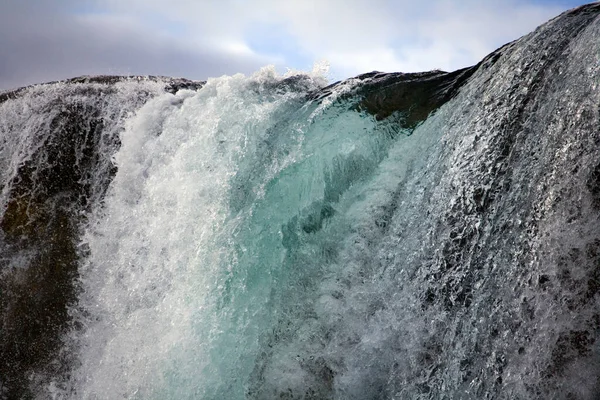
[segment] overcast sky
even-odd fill
[[[568,9],[590,1],[579,0],[245,0],[0,0],[0,90],[83,75],[112,74],[153,74],[202,79],[241,72],[247,75],[265,65],[274,64],[281,73],[289,69],[311,70],[314,62],[324,60],[330,63],[330,80],[337,80],[373,70],[410,72],[435,69],[452,70],[474,64],[494,49],[531,31],[538,25]]]

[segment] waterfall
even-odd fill
[[[0,135],[2,290],[3,330],[17,338],[29,326],[36,327],[42,349],[20,342],[36,361],[27,363],[2,346],[3,356],[13,358],[27,380],[0,378],[5,393],[32,393],[36,398],[83,399],[596,399],[600,394],[600,66],[600,5],[594,3],[566,13],[489,55],[476,66],[451,73],[392,74],[368,73],[331,86],[318,72],[279,75],[269,66],[250,76],[235,75],[194,82],[164,78],[72,81],[31,87],[0,100]],[[42,325],[21,315],[24,308],[57,299],[52,325]],[[20,300],[16,288],[45,295]]]

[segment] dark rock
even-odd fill
[[[377,120],[382,120],[397,112],[401,113],[406,127],[412,129],[427,118],[430,114],[456,95],[459,89],[474,72],[485,63],[490,63],[491,56],[475,66],[449,73],[437,70],[419,73],[384,73],[375,71],[357,76],[355,79],[365,82],[352,95],[361,99],[357,105],[357,109],[374,115]],[[331,95],[340,82],[337,82],[312,95],[313,99],[320,100]],[[347,98],[344,94],[341,98]]]

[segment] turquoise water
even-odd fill
[[[398,124],[377,121],[370,115],[355,111],[356,100],[335,99],[344,91],[353,91],[351,82],[323,102],[306,102],[306,94],[323,86],[323,79],[304,77],[296,88],[276,88],[283,79],[267,68],[251,77],[235,76],[210,80],[201,91],[165,95],[149,102],[131,119],[121,137],[122,146],[114,159],[119,170],[102,207],[89,225],[84,242],[90,253],[81,277],[92,318],[81,341],[82,366],[77,372],[88,377],[78,396],[118,398],[243,398],[249,393],[279,390],[262,385],[265,380],[306,386],[304,379],[319,380],[303,370],[298,353],[309,360],[318,349],[305,349],[298,341],[310,340],[301,333],[317,321],[315,313],[337,314],[330,286],[355,266],[340,255],[356,246],[345,241],[354,230],[370,230],[356,222],[370,223],[374,210],[356,210],[358,203],[377,208],[395,184],[387,175],[404,173],[405,164],[392,167],[393,171],[379,171],[393,144],[405,142],[411,133]],[[386,174],[384,188],[372,181],[374,175]],[[315,390],[332,391],[319,381]],[[398,152],[414,150],[407,146]]]

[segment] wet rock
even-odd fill
[[[79,259],[86,252],[78,246],[80,228],[93,200],[102,197],[116,170],[110,159],[112,153],[103,153],[100,148],[118,148],[120,124],[127,111],[134,111],[157,93],[143,82],[164,82],[164,91],[174,93],[181,89],[198,90],[204,83],[182,79],[155,77],[134,77],[98,76],[74,78],[60,83],[51,83],[0,94],[0,104],[21,99],[28,96],[45,97],[45,104],[38,112],[50,119],[49,124],[41,126],[39,132],[26,132],[36,135],[42,143],[18,168],[11,182],[2,182],[2,188],[8,188],[5,210],[0,219],[0,382],[2,399],[27,399],[32,397],[31,386],[50,377],[67,373],[68,356],[61,353],[62,344],[61,336],[71,323],[68,308],[75,303],[77,295],[77,268]],[[120,82],[138,85],[119,116],[104,109],[106,105],[100,99],[118,95],[118,90],[114,85]],[[14,132],[0,132],[5,135],[18,134]],[[53,88],[45,94],[43,87]],[[101,180],[91,178],[104,175]]]

